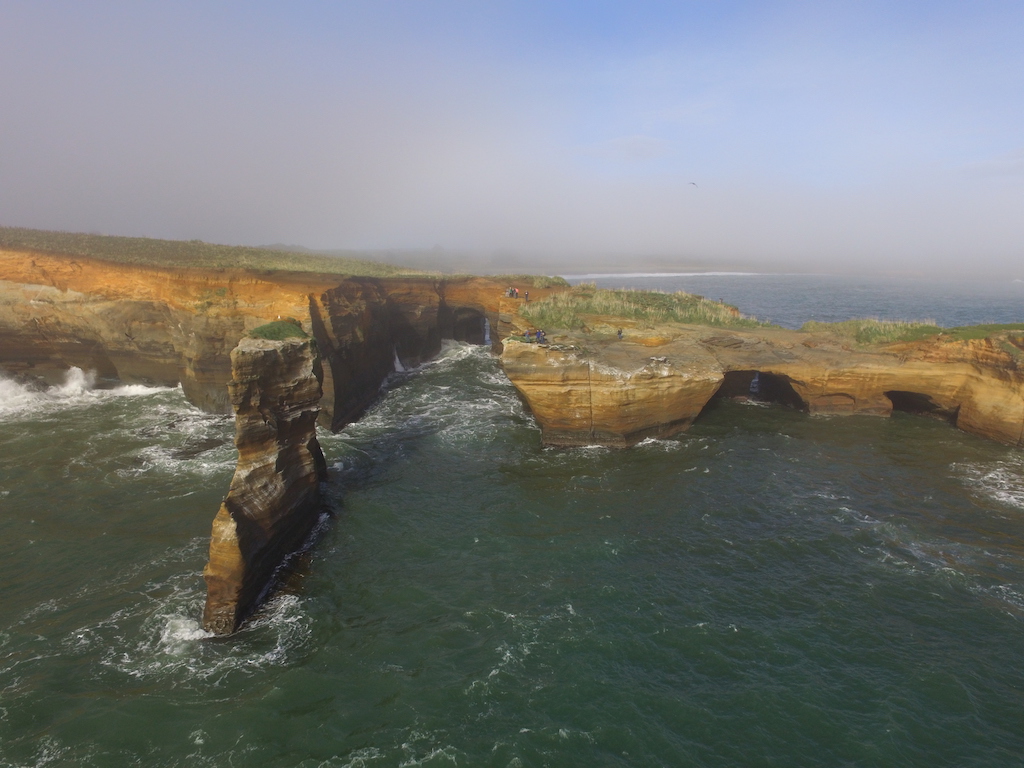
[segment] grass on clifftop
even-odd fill
[[[766,325],[755,319],[741,316],[733,307],[692,294],[682,292],[672,293],[650,291],[597,289],[593,284],[581,284],[565,292],[521,305],[519,312],[538,327],[573,330],[585,327],[584,316],[593,315],[609,316],[653,324],[667,322],[728,327],[762,327]]]
[[[491,279],[503,284],[525,283],[540,289],[557,287],[560,288],[567,288],[571,285],[564,278],[557,276],[534,275],[524,274],[504,274],[487,276]]]
[[[247,334],[251,337],[272,340],[281,340],[289,338],[308,338],[308,334],[306,334],[297,320],[290,318],[286,320],[273,321],[253,329]]]
[[[943,340],[957,341],[984,338],[1003,331],[1017,331],[1024,330],[1024,323],[1006,324],[989,324],[948,328],[941,328],[933,320],[917,321],[893,321],[874,319],[857,319],[834,323],[810,321],[802,326],[801,331],[810,332],[830,332],[853,340],[864,345],[899,342],[916,341],[941,334]]]
[[[217,245],[196,240],[182,241],[72,233],[8,227],[0,227],[0,249],[34,251],[53,254],[85,257],[124,264],[163,267],[194,268],[235,268],[257,270],[311,272],[370,277],[419,276],[435,274],[362,259],[302,253],[242,246]]]

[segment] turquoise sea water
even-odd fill
[[[648,441],[629,451],[542,449],[537,428],[488,352],[450,344],[436,361],[399,378],[361,422],[321,440],[332,471],[328,490],[334,515],[306,564],[248,628],[230,639],[209,639],[197,624],[204,596],[201,576],[210,524],[234,467],[231,420],[199,413],[174,389],[92,390],[85,375],[43,395],[0,382],[0,765],[309,766],[1018,766],[1024,751],[1024,455],[923,417],[819,419],[781,407],[720,402],[678,440]]]

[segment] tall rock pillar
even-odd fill
[[[326,476],[326,465],[314,431],[321,395],[322,370],[314,341],[308,338],[287,338],[280,340],[245,337],[231,353],[232,379],[227,388],[236,416],[237,466],[227,494],[214,521],[210,546],[210,559],[204,570],[208,591],[203,620],[204,628],[216,634],[230,634],[254,611],[271,586],[275,570],[307,540],[322,511],[319,484]]]

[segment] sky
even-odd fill
[[[627,271],[653,256],[667,263],[827,271],[1024,276],[1024,2],[749,1],[659,2],[455,2],[424,0],[358,2],[187,2],[0,0],[0,225],[254,245],[284,242],[319,249],[431,249],[485,255],[524,254],[564,266],[609,258]]]

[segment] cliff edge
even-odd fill
[[[210,557],[204,571],[208,592],[203,621],[204,629],[217,634],[230,634],[253,612],[272,584],[276,569],[308,539],[322,512],[319,485],[326,477],[326,466],[315,432],[321,394],[322,371],[315,343],[310,338],[244,338],[230,354],[232,378],[227,387],[236,420],[237,466],[227,494],[214,520],[210,546]]]
[[[488,322],[496,342],[503,336],[498,314],[506,281],[477,277],[362,277],[329,273],[298,273],[236,268],[165,267],[107,262],[87,257],[4,249],[0,244],[0,370],[41,383],[59,384],[70,366],[95,372],[102,387],[119,382],[182,387],[187,400],[207,411],[231,413],[226,385],[231,377],[230,350],[252,329],[285,316],[299,319],[305,331],[316,339],[324,367],[324,396],[321,402],[320,424],[336,431],[355,419],[378,394],[380,383],[396,365],[414,366],[438,353],[442,338],[484,344]],[[539,298],[553,291],[516,282]]]

